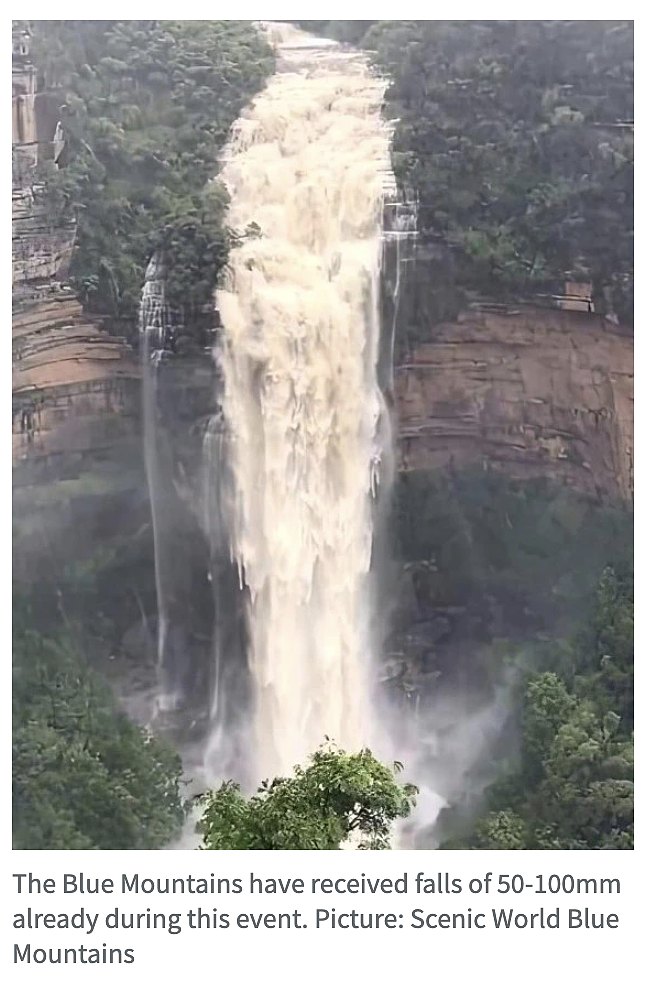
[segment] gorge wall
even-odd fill
[[[417,340],[398,347],[394,393],[400,471],[454,473],[471,466],[497,470],[514,479],[545,478],[600,501],[631,501],[633,470],[632,335],[612,319],[584,310],[557,310],[529,305],[502,307],[483,305],[466,309],[454,320],[437,324],[431,299],[439,280],[439,266],[421,243],[408,253],[407,273],[401,284],[398,333]],[[32,543],[37,557],[55,532],[43,537],[43,528],[57,529],[58,542],[69,545],[78,537],[86,550],[110,533],[117,516],[120,528],[138,529],[150,521],[142,452],[141,375],[138,355],[130,345],[83,312],[66,279],[75,234],[74,223],[53,227],[42,200],[38,165],[45,161],[64,162],[65,136],[59,123],[56,97],[37,91],[37,74],[29,58],[29,38],[14,37],[13,92],[13,440],[14,478],[17,489],[16,525]],[[201,423],[212,410],[213,365],[207,351],[165,355],[162,415],[172,448],[174,480],[181,491],[197,465],[202,448]]]
[[[630,582],[633,529],[633,335],[612,311],[624,310],[580,261],[545,281],[546,295],[529,295],[541,281],[527,277],[515,302],[514,279],[498,285],[499,255],[484,260],[484,277],[464,278],[457,247],[425,218],[425,196],[392,178],[393,202],[365,177],[367,141],[359,138],[359,121],[369,122],[362,87],[324,86],[307,128],[298,119],[306,87],[253,44],[254,25],[201,46],[214,21],[181,28],[100,28],[101,46],[134,61],[98,57],[96,77],[79,87],[84,116],[98,129],[79,127],[73,97],[38,91],[43,79],[30,60],[30,34],[13,28],[13,310],[12,314],[15,607],[29,634],[60,637],[114,689],[122,708],[151,732],[166,732],[201,789],[222,775],[260,776],[285,771],[327,732],[347,747],[377,746],[383,723],[422,794],[422,824],[432,822],[443,799],[456,809],[447,826],[472,818],[482,791],[517,744],[522,681],[529,671],[556,671],[573,684],[574,654],[598,586],[613,576]],[[309,40],[297,57],[315,61],[365,66],[364,56]],[[242,80],[254,55],[258,74],[219,118],[229,49],[232,40],[233,77]],[[220,184],[209,182],[218,160],[245,180],[227,205]],[[214,111],[212,135],[176,169],[187,133],[199,134]],[[146,127],[129,102],[143,77],[153,96]],[[383,140],[382,82],[369,72],[374,123]],[[196,59],[211,84],[198,89],[187,65]],[[388,495],[376,480],[380,457],[388,464]],[[134,183],[126,190],[117,148],[123,151]],[[450,152],[467,172],[469,142]],[[357,266],[366,229],[371,230],[369,260]],[[570,217],[562,202],[555,207],[557,233]],[[71,78],[86,79],[83,45]],[[232,131],[242,139],[219,153],[219,140]],[[588,655],[593,669],[603,668],[597,641]],[[178,116],[202,92],[188,125]],[[239,234],[238,249],[228,253],[229,225]],[[354,181],[346,153],[363,163]],[[317,286],[301,304],[300,281]],[[141,210],[138,188],[156,192]],[[296,706],[303,719],[285,740]],[[521,186],[513,182],[511,199],[519,209]],[[276,85],[261,89],[274,63]],[[357,213],[358,242],[347,234]],[[531,241],[543,225],[529,220]],[[341,127],[327,125],[334,106]],[[602,221],[600,239],[615,242]],[[489,205],[494,230],[504,226]],[[320,125],[328,149],[317,149]],[[446,74],[436,92],[453,87]],[[464,214],[456,227],[472,229]]]
[[[58,117],[57,98],[38,91],[37,72],[30,59],[28,34],[18,31],[13,36],[12,104],[12,442],[15,487],[14,524],[20,543],[15,552],[16,571],[50,560],[55,569],[62,551],[68,555],[92,550],[94,535],[99,540],[109,537],[115,514],[134,493],[145,504],[139,433],[139,370],[136,354],[124,340],[113,336],[99,323],[86,315],[66,279],[75,239],[75,221],[52,222],[43,197],[42,164],[58,166],[66,144]]]
[[[66,146],[63,131],[57,116],[57,101],[53,94],[38,92],[36,68],[30,63],[28,34],[19,32],[14,35],[12,82],[12,327],[13,394],[13,456],[19,470],[18,479],[40,481],[39,471],[46,462],[67,457],[78,460],[86,455],[100,453],[137,429],[133,422],[137,401],[137,361],[131,348],[86,316],[65,280],[75,240],[75,225],[72,219],[62,225],[51,220],[44,199],[40,167],[48,161],[57,167]]]
[[[546,477],[595,497],[631,499],[633,480],[633,335],[597,314],[528,308],[505,311],[467,310],[454,321],[417,329],[424,338],[396,365],[395,391],[400,467],[405,470],[433,469],[452,470],[477,462],[497,468],[517,479]],[[13,454],[19,483],[38,482],[94,455],[124,452],[140,429],[139,366],[135,353],[123,340],[113,337],[86,318],[71,291],[53,284],[46,294],[14,304],[13,327],[14,382]],[[178,356],[178,370],[189,385],[182,357]],[[196,382],[204,388],[203,370]]]
[[[527,307],[497,311],[468,309],[454,321],[417,331],[425,337],[396,368],[396,399],[401,467],[406,470],[429,469],[451,470],[479,462],[519,479],[544,477],[600,498],[631,499],[633,479],[633,336],[609,319],[589,313]]]

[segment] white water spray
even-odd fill
[[[157,657],[158,691],[156,711],[172,708],[180,697],[175,687],[172,654],[168,647],[171,599],[173,592],[173,565],[170,558],[166,493],[166,478],[161,457],[158,396],[158,373],[168,334],[172,327],[172,315],[166,298],[164,269],[160,256],[156,252],[149,262],[139,310],[139,321],[142,375],[143,417],[145,466],[151,506],[158,618],[157,633]]]
[[[372,586],[373,500],[382,474],[391,471],[388,414],[377,379],[380,338],[379,297],[384,197],[394,186],[389,164],[390,131],[380,116],[385,82],[370,72],[364,56],[282,25],[273,27],[280,68],[238,124],[226,153],[222,175],[231,195],[228,223],[243,236],[240,245],[232,250],[228,282],[216,294],[224,331],[218,355],[224,382],[223,411],[229,434],[233,497],[230,533],[232,554],[249,597],[249,662],[254,684],[254,777],[289,772],[328,735],[349,751],[380,742],[372,715]]]

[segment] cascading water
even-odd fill
[[[201,789],[231,777],[249,788],[300,763],[327,735],[351,752],[367,744],[385,761],[398,755],[421,790],[413,819],[396,831],[400,847],[434,846],[434,826],[446,800],[456,800],[478,755],[499,732],[507,690],[479,715],[465,711],[459,701],[427,702],[426,714],[395,706],[385,687],[374,684],[388,616],[389,564],[383,525],[393,469],[391,423],[394,344],[403,280],[416,236],[416,206],[400,199],[389,163],[391,127],[380,118],[385,82],[373,75],[362,55],[283,25],[270,27],[280,56],[277,74],[237,124],[223,160],[222,176],[230,191],[229,223],[240,234],[217,298],[222,323],[215,386],[205,415],[187,414],[203,447],[201,481],[188,480],[178,444],[186,442],[186,426],[169,426],[178,392],[169,343],[179,327],[165,299],[163,264],[156,255],[148,268],[140,315],[143,367],[146,464],[152,505],[159,618],[158,631],[159,707],[196,723],[209,702],[209,734],[202,767],[186,754],[187,772]],[[177,848],[192,848],[198,837],[190,822]],[[210,611],[215,619],[211,659],[205,664]]]
[[[384,203],[394,186],[389,163],[390,130],[380,116],[386,82],[372,74],[363,55],[315,38],[285,24],[270,27],[278,50],[279,70],[236,127],[221,172],[231,195],[228,221],[242,238],[231,254],[227,281],[216,294],[223,328],[217,356],[223,379],[223,406],[232,489],[229,523],[230,550],[247,593],[249,665],[253,684],[253,778],[288,772],[328,735],[349,751],[382,744],[372,713],[373,602],[371,569],[376,494],[392,468],[389,415],[379,383],[380,339],[380,284]],[[222,729],[214,712],[210,758],[216,760]]]
[[[173,526],[169,519],[171,512],[168,501],[170,472],[167,449],[162,444],[162,436],[159,424],[159,402],[158,379],[160,366],[172,332],[178,325],[166,298],[164,265],[160,256],[157,252],[149,261],[139,311],[139,323],[142,371],[144,454],[152,520],[158,617],[157,634],[158,710],[172,709],[180,700],[179,677],[180,659],[174,645],[173,606],[174,591]]]

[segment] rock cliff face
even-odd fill
[[[37,73],[29,58],[29,35],[15,30],[13,40],[12,103],[12,334],[13,388],[12,415],[15,500],[13,514],[15,536],[14,567],[16,577],[31,582],[43,575],[61,576],[65,564],[86,557],[143,527],[149,513],[141,453],[139,365],[131,347],[86,316],[66,280],[75,237],[75,221],[53,222],[45,206],[39,164],[60,161],[65,140],[58,118],[57,98],[37,91]]]
[[[596,314],[529,309],[504,313],[467,311],[454,322],[434,326],[427,341],[420,343],[396,369],[395,388],[400,464],[404,470],[454,469],[480,461],[517,478],[546,477],[597,497],[631,499],[633,482],[633,338],[621,328]],[[132,439],[140,432],[139,364],[132,349],[85,318],[74,296],[62,289],[13,313],[14,380],[14,460],[23,465],[52,455],[104,453],[121,440]]]
[[[396,370],[396,394],[401,466],[405,469],[451,469],[481,461],[516,478],[547,477],[586,493],[609,498],[631,498],[633,477],[633,337],[607,318],[583,312],[528,308],[497,313],[484,310],[466,310],[455,322],[436,325]]]
[[[454,469],[480,461],[518,478],[545,476],[597,497],[630,499],[633,489],[633,367],[632,336],[612,321],[589,312],[530,308],[464,311],[456,321],[433,325],[430,283],[438,280],[439,270],[421,249],[409,257],[414,273],[405,283],[406,319],[414,312],[417,342],[396,368],[395,396],[401,468],[405,470]],[[65,138],[57,119],[56,99],[37,91],[36,72],[29,60],[29,38],[14,37],[13,96],[13,355],[14,359],[13,448],[17,483],[25,486],[94,466],[92,460],[112,459],[117,469],[124,454],[134,457],[141,439],[140,372],[137,358],[131,347],[85,316],[65,280],[74,241],[74,224],[53,227],[44,207],[37,179],[39,161],[60,159]]]
[[[29,36],[15,31],[13,40],[12,101],[12,262],[13,450],[16,483],[23,487],[55,477],[59,479],[89,466],[88,460],[123,451],[123,442],[138,438],[139,388],[137,358],[130,347],[85,316],[73,293],[65,282],[75,238],[74,222],[54,223],[48,214],[39,181],[39,163],[59,160],[65,140],[56,112],[56,101],[51,95],[37,92],[37,73],[29,58]]]
[[[633,337],[597,315],[547,310],[528,310],[505,315],[470,310],[453,323],[437,325],[396,370],[395,386],[401,468],[406,469],[446,469],[483,461],[517,478],[545,476],[595,496],[631,498],[633,479]],[[111,336],[84,317],[77,300],[63,289],[13,313],[14,378],[13,454],[17,465],[54,455],[105,452],[115,443],[139,433],[139,368],[135,354],[123,340]]]
[[[139,396],[138,365],[133,351],[123,340],[112,337],[85,318],[78,302],[70,292],[63,290],[50,292],[47,296],[14,312],[12,330],[14,371],[13,378],[13,457],[19,468],[49,463],[68,454],[77,459],[115,449],[115,444],[134,435],[138,431]]]

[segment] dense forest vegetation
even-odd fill
[[[43,175],[52,216],[73,211],[79,224],[70,278],[87,308],[131,324],[135,323],[147,261],[158,248],[166,259],[168,298],[183,309],[186,320],[211,299],[218,273],[226,260],[231,237],[223,220],[226,198],[223,188],[212,180],[217,170],[217,156],[235,119],[272,70],[274,61],[269,45],[250,22],[234,21],[35,21],[30,24],[33,59],[41,75],[41,87],[59,94],[66,144],[64,166],[56,172],[52,164]]]
[[[617,503],[602,504],[546,481],[513,481],[503,475],[467,469],[453,476],[419,471],[401,476],[396,488],[392,550],[411,577],[417,607],[412,618],[443,625],[448,635],[427,648],[420,672],[430,674],[446,692],[473,691],[482,705],[503,685],[511,685],[503,740],[465,778],[466,799],[442,814],[438,831],[445,848],[633,848],[633,513]],[[484,801],[471,791],[485,782],[488,786]],[[447,610],[458,610],[455,622],[437,616]]]
[[[439,316],[452,316],[470,294],[506,299],[520,293],[563,292],[565,280],[592,281],[597,309],[613,310],[628,325],[633,316],[633,24],[627,21],[518,21],[301,21],[305,28],[371,49],[377,67],[389,76],[388,105],[397,121],[393,159],[398,180],[418,203],[419,230],[450,247],[454,263],[454,291],[444,284]]]
[[[393,157],[395,172],[406,193],[417,201],[420,232],[447,245],[453,259],[453,281],[440,287],[439,316],[452,316],[471,294],[505,299],[518,294],[562,292],[566,280],[592,281],[598,309],[613,310],[628,324],[633,318],[633,29],[630,21],[301,21],[303,27],[371,49],[377,67],[389,76],[388,108],[397,121]],[[216,276],[226,260],[230,234],[223,223],[224,191],[213,182],[216,156],[241,108],[265,81],[273,66],[272,50],[248,21],[53,21],[32,23],[34,57],[46,87],[60,93],[67,141],[66,166],[46,181],[53,210],[74,209],[80,225],[72,278],[84,302],[98,311],[133,320],[147,260],[157,247],[167,252],[170,296],[190,314],[210,300]]]
[[[500,298],[561,290],[566,279],[593,281],[597,307],[615,311],[626,324],[633,320],[632,25],[628,22],[517,21],[513,22],[316,21],[302,25],[370,49],[378,69],[389,74],[388,109],[397,120],[393,162],[402,188],[417,201],[420,236],[441,243],[451,256],[451,276],[435,286],[438,317],[451,317],[473,295]],[[509,660],[524,666],[512,701],[517,750],[503,756],[478,815],[447,814],[445,847],[539,849],[632,848],[633,640],[630,514],[540,482],[514,483],[491,474],[407,474],[396,484],[393,547],[412,581],[422,609],[462,605],[478,618],[485,603],[502,610],[511,634],[453,654],[455,673],[464,669],[488,690]],[[191,318],[208,302],[233,240],[224,220],[226,195],[211,179],[230,126],[273,69],[273,53],[249,21],[43,21],[32,23],[33,55],[46,88],[60,94],[66,143],[64,166],[44,168],[51,217],[75,212],[79,229],[70,278],[87,308],[134,326],[146,265],[155,249],[167,257],[169,297]],[[126,718],[86,656],[92,650],[117,649],[126,627],[140,616],[135,590],[124,600],[123,582],[141,578],[155,592],[151,543],[143,538],[123,546],[120,558],[98,556],[96,575],[85,565],[56,571],[57,583],[47,583],[47,617],[17,595],[14,646],[14,845],[27,849],[161,848],[177,834],[185,818],[179,757],[162,741]],[[371,849],[386,846],[390,822],[409,813],[415,793],[368,753],[350,757],[329,747],[287,780],[270,781],[249,799],[230,783],[204,798],[204,848],[339,848],[355,831]],[[64,616],[56,608],[58,592],[66,594]]]
[[[126,334],[135,324],[147,261],[157,249],[166,257],[169,296],[189,317],[210,301],[218,272],[226,261],[231,236],[223,220],[226,197],[222,187],[211,181],[217,170],[217,158],[234,120],[273,68],[272,50],[251,23],[235,21],[98,21],[30,21],[31,56],[39,72],[39,88],[58,97],[66,144],[60,168],[45,164],[40,175],[52,221],[74,213],[78,235],[69,276],[86,308],[120,321],[119,330]],[[117,557],[98,542],[92,557],[53,571],[46,556],[37,582],[18,582],[15,586],[13,659],[14,845],[18,848],[83,849],[160,848],[176,836],[184,820],[180,758],[165,743],[128,719],[93,666],[108,658],[128,623],[139,616],[138,573],[154,587],[149,538],[122,544]]]
[[[517,481],[497,472],[473,466],[451,475],[438,471],[412,471],[401,474],[394,490],[392,552],[410,569],[421,604],[425,607],[459,604],[491,598],[503,605],[509,626],[518,611],[525,635],[529,634],[529,622],[524,623],[524,610],[542,632],[567,636],[587,617],[600,574],[607,564],[621,567],[632,554],[633,526],[632,512],[617,502],[601,502],[545,479]]]
[[[503,762],[501,775],[487,791],[489,810],[466,837],[447,840],[445,848],[504,849],[632,849],[634,845],[634,809],[633,586],[630,574],[606,568],[598,586],[593,615],[573,642],[552,657],[553,670],[534,673],[525,683],[517,714],[522,746],[518,758]]]
[[[516,483],[497,475],[466,472],[453,478],[411,473],[397,486],[392,547],[413,580],[420,606],[432,612],[459,605],[460,621],[472,622],[468,643],[434,644],[432,670],[444,683],[476,686],[486,699],[512,665],[517,669],[507,741],[498,750],[497,775],[475,815],[473,799],[467,812],[457,807],[441,817],[445,848],[628,848],[632,842],[633,613],[631,576],[624,564],[632,549],[632,514],[539,482]],[[32,586],[28,605],[18,588],[15,605],[14,678],[14,842],[18,848],[160,848],[176,834],[184,818],[179,759],[165,744],[126,718],[99,675],[119,652],[123,632],[139,617],[136,593],[148,609],[154,609],[154,574],[138,540],[125,542],[58,571],[51,570]],[[372,848],[385,846],[384,831],[416,801],[399,796],[390,771],[369,755],[361,758],[323,754],[316,765],[331,783],[313,795],[313,771],[303,768],[287,783],[270,780],[249,799],[230,783],[203,799],[204,848],[336,848],[347,839],[354,816],[347,806],[366,780],[380,776],[365,804],[376,834],[365,838]],[[487,643],[492,607],[501,609],[505,633]],[[100,814],[108,807],[115,821],[103,822]]]
[[[13,675],[13,812],[14,848],[23,849],[158,849],[179,833],[186,815],[182,797],[180,758],[170,747],[127,718],[98,674],[90,668],[69,634],[61,629],[46,636],[37,631],[30,601],[17,596],[14,602]]]

